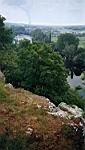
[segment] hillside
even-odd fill
[[[69,118],[56,115],[55,114],[55,109],[56,107],[47,99],[41,96],[36,95],[30,92],[23,89],[16,89],[10,84],[5,85],[7,84],[0,83],[0,135],[0,146],[1,150],[5,150],[3,138],[2,139],[3,135],[8,138],[4,140],[6,145],[6,140],[8,139],[12,141],[18,137],[19,137],[19,141],[17,142],[16,146],[12,147],[11,149],[16,150],[22,149],[23,150],[44,150],[42,149],[49,150],[80,150],[80,146],[82,150],[83,150],[84,139],[83,136],[83,129],[81,125],[81,118],[76,118],[75,115]],[[26,140],[26,147],[22,146],[24,145],[20,143],[20,137],[21,139],[25,138]],[[6,149],[6,150],[10,150],[10,147],[10,146]],[[64,109],[63,111],[65,112],[68,110]],[[70,114],[72,112],[69,112],[69,116]]]

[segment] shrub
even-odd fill
[[[85,118],[85,110],[83,113],[83,118]]]
[[[2,100],[6,100],[7,95],[6,90],[3,83],[0,83],[0,103]]]
[[[85,108],[85,99],[80,96],[76,91],[69,89],[71,90],[67,90],[69,91],[64,95],[66,96],[62,97],[62,101],[68,104],[69,105],[76,105],[84,110]]]
[[[36,143],[35,139],[31,138],[28,137],[23,135],[23,136],[18,135],[14,138],[10,135],[8,135],[5,133],[1,134],[0,135],[0,150],[37,150],[37,141]]]
[[[77,129],[72,126],[64,124],[61,129],[62,135],[66,138],[73,138],[71,137],[75,136],[76,132],[75,133],[76,130]]]
[[[83,88],[79,85],[75,87],[75,90],[81,90]]]

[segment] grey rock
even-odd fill
[[[62,103],[59,104],[57,108],[54,104],[50,103],[49,104],[49,112],[48,113],[53,115],[56,116],[64,117],[68,119],[71,119],[73,117],[74,118],[78,118],[82,117],[83,113],[83,110],[76,106],[75,105],[71,106],[67,105],[67,104],[62,102]]]

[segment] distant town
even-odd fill
[[[20,41],[18,40],[28,39],[32,44],[32,38],[33,34],[32,33],[36,30],[40,30],[45,34],[49,36],[50,33],[51,35],[51,41],[56,42],[57,42],[57,37],[62,33],[70,33],[74,34],[78,37],[80,41],[80,45],[81,47],[85,47],[85,41],[84,43],[85,39],[85,26],[83,25],[67,26],[45,26],[41,25],[43,26],[39,25],[41,26],[37,25],[32,25],[22,24],[10,23],[6,23],[6,26],[11,27],[14,34],[14,40],[18,42]]]

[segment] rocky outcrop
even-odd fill
[[[50,111],[48,113],[53,115],[56,116],[64,117],[68,119],[74,118],[78,118],[82,117],[83,113],[83,110],[79,108],[75,105],[73,105],[71,106],[66,104],[66,103],[63,102],[59,104],[57,108],[54,104],[50,103],[49,102],[50,106],[49,104],[49,109]]]

